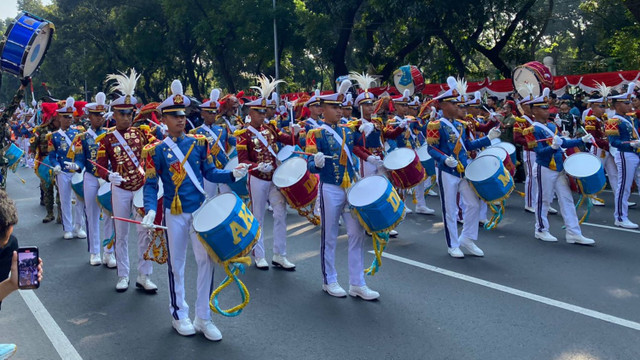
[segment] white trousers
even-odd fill
[[[610,184],[611,188],[614,193],[617,191],[618,179],[618,172],[616,164],[614,159],[612,155],[608,152],[594,146],[592,146],[591,153],[599,158],[605,171]]]
[[[537,164],[536,175],[536,196],[535,201],[536,231],[540,232],[549,231],[548,212],[551,203],[554,197],[554,191],[557,197],[561,215],[562,215],[567,233],[578,235],[582,235],[577,216],[569,183],[564,171],[562,172],[555,171],[543,166]]]
[[[207,198],[215,197],[216,196],[220,194],[227,193],[231,192],[231,191],[230,187],[226,184],[218,183],[214,183],[204,179],[204,187],[203,187],[206,193]]]
[[[286,257],[286,201],[272,181],[266,181],[250,175],[249,180],[249,189],[251,201],[252,212],[262,228],[260,236],[253,249],[253,254],[256,259],[261,258],[265,258],[264,233],[264,218],[267,206],[267,199],[273,210],[273,252]]]
[[[82,229],[84,206],[84,202],[78,198],[74,207],[72,204],[72,197],[76,198],[71,187],[71,181],[73,173],[61,172],[56,177],[56,182],[60,197],[60,203],[62,215],[63,231],[68,232],[76,231]]]
[[[321,225],[321,266],[324,284],[330,284],[338,281],[335,265],[335,253],[339,229],[339,224],[338,222],[341,215],[346,228],[348,239],[348,252],[349,284],[355,286],[365,286],[364,271],[364,241],[365,237],[364,230],[358,221],[348,209],[346,191],[339,186],[321,183],[319,191],[322,222]]]
[[[128,239],[130,223],[121,221],[115,221],[115,242],[118,277],[129,276],[130,269],[129,264]],[[131,218],[133,214],[134,219],[141,221],[142,219],[133,207],[133,200],[134,192],[112,185],[112,201],[113,215],[117,217]],[[151,239],[147,230],[140,225],[135,225],[137,234],[138,256],[138,273],[144,275],[151,275],[153,270],[151,261],[144,260],[143,256],[148,246]]]
[[[464,203],[463,216],[464,221],[462,233],[460,238],[466,238],[474,241],[478,239],[479,217],[481,201],[476,195],[466,179],[457,177],[438,169],[438,182],[440,194],[446,241],[449,248],[458,248],[460,244],[457,225],[456,218],[458,212],[456,199],[459,191],[461,198],[461,202]]]
[[[431,177],[427,175],[427,178],[423,181],[416,185],[415,189],[414,189],[417,202],[416,206],[426,206],[426,201],[425,190],[431,186]]]
[[[164,222],[167,227],[168,257],[168,268],[170,300],[170,311],[173,318],[177,320],[189,318],[189,307],[185,299],[185,286],[184,273],[188,244],[191,243],[197,266],[197,279],[196,316],[209,321],[211,315],[209,301],[212,290],[212,284],[215,264],[198,238],[192,227],[193,219],[192,213],[183,213],[179,215],[172,215],[170,209],[166,209],[164,215]]]
[[[535,151],[523,150],[523,158],[525,171],[526,175],[524,191],[525,195],[525,207],[534,207],[535,198],[536,196],[537,188],[535,184],[536,180],[536,171],[537,167],[536,160],[536,155]]]
[[[29,149],[30,145],[29,138],[24,137],[20,137],[18,141],[18,145],[20,149],[24,151],[24,155],[21,159],[20,161],[21,163],[26,165],[28,163],[29,155]]]
[[[623,221],[628,220],[628,201],[631,191],[631,186],[640,162],[640,158],[638,154],[634,153],[618,151],[615,156],[615,161],[618,173],[618,187],[614,194],[615,207],[614,208],[614,219],[617,221]]]
[[[379,173],[378,168],[378,167],[366,161],[360,161],[360,174],[362,177],[366,177],[371,175],[375,175]]]
[[[98,178],[89,173],[85,172],[83,183],[84,199],[87,234],[88,251],[92,254],[100,254],[100,251],[102,239],[110,238],[113,232],[113,220],[110,216],[105,214],[102,227],[105,237],[101,237],[100,215],[101,209],[97,202],[97,193],[100,186]],[[104,246],[104,253],[112,253],[114,248],[110,249]]]

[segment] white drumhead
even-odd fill
[[[282,147],[282,148],[277,154],[277,159],[282,162],[283,162],[287,159],[293,155],[293,151],[295,150],[295,147],[291,145],[286,145]]]
[[[512,82],[513,82],[515,90],[516,90],[522,98],[526,97],[530,95],[528,90],[525,84],[534,84],[532,94],[534,98],[540,96],[540,84],[538,79],[533,71],[525,67],[521,67],[516,68],[513,72]]]
[[[424,145],[422,146],[416,150],[417,153],[420,161],[426,161],[431,159],[432,158],[430,154],[428,152],[428,145]]]
[[[384,167],[390,170],[396,170],[401,169],[409,165],[415,158],[415,154],[414,150],[407,148],[399,148],[387,154],[384,160]]]
[[[205,232],[214,228],[221,224],[232,212],[236,205],[237,199],[236,195],[233,193],[224,193],[205,201],[201,207],[193,214],[193,227],[196,232]]]
[[[493,147],[500,147],[504,149],[509,154],[514,154],[516,150],[516,149],[515,145],[512,144],[507,142],[501,142],[492,146]]]
[[[229,159],[228,163],[225,165],[224,169],[227,170],[232,170],[238,166],[239,162],[237,156]]]
[[[501,143],[501,139],[499,138],[495,138],[491,140],[491,144],[494,145]]]
[[[564,162],[564,167],[566,172],[570,175],[580,178],[590,176],[596,173],[600,170],[601,164],[600,160],[593,154],[584,152],[580,152],[569,156]]]
[[[349,191],[347,197],[348,201],[352,206],[359,207],[368,205],[379,199],[386,191],[389,183],[387,179],[380,175],[375,175],[366,177],[356,182]]]
[[[279,188],[282,188],[290,186],[298,182],[304,176],[307,171],[307,162],[305,159],[298,157],[294,157],[287,160],[276,169],[273,175],[272,180],[275,186]]]
[[[133,205],[137,208],[144,208],[144,186],[143,186],[134,193],[133,201]],[[163,187],[162,182],[159,177],[158,180],[158,185],[157,200],[159,200],[163,195]]]
[[[497,147],[490,147],[480,152],[476,158],[477,160],[477,158],[485,156],[490,155],[498,157],[501,161],[504,161],[507,157],[508,155],[505,149],[495,146]]]
[[[497,157],[493,155],[485,155],[487,156],[478,157],[470,164],[467,167],[465,171],[465,176],[468,180],[473,181],[482,181],[487,179],[493,176],[500,167],[502,161]],[[503,153],[504,153],[504,149],[500,149]]]
[[[40,28],[40,32],[36,35],[28,54],[24,66],[24,71],[23,69],[24,76],[30,76],[37,68],[46,52],[48,43],[49,43],[52,29],[51,30],[51,25],[47,23],[47,24]]]
[[[77,172],[72,176],[71,183],[74,184],[78,184],[83,182],[84,170],[83,172],[77,173]]]

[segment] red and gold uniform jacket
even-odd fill
[[[260,179],[267,181],[272,181],[273,172],[277,167],[277,159],[260,140],[260,139],[247,128],[251,125],[247,125],[245,128],[235,131],[234,135],[236,138],[236,148],[239,162],[250,164],[250,168],[255,168],[260,162],[269,163],[273,166],[274,170],[270,173],[266,173],[256,170],[251,170],[250,174]],[[266,140],[268,144],[276,155],[279,150],[277,142],[288,145],[297,144],[297,137],[292,137],[292,135],[281,132],[274,123],[264,123],[258,130]]]

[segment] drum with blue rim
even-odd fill
[[[84,176],[84,172],[77,172],[75,173],[74,173],[71,179],[71,186],[76,195],[82,199],[84,199],[84,191],[83,186]]]
[[[102,181],[98,182],[101,184],[98,190],[97,195],[97,202],[101,208],[111,214],[113,213],[112,206],[112,201],[111,182]]]
[[[386,177],[379,175],[373,175],[361,179],[354,184],[348,192],[347,199],[353,210],[360,222],[367,231],[374,232],[382,232],[391,230],[403,219],[405,212],[405,205],[394,188],[391,183]]]
[[[231,189],[234,192],[239,196],[244,198],[249,196],[248,185],[247,178],[248,180],[248,175],[243,178],[227,184]],[[229,159],[229,162],[225,165],[224,169],[231,171],[238,166],[239,162],[237,156]]]
[[[52,166],[48,156],[47,156],[42,159],[36,162],[36,173],[38,176],[45,184],[50,185],[53,183],[53,175]]]
[[[44,58],[45,54],[49,48],[53,33],[55,29],[53,24],[48,21],[27,12],[23,12],[9,25],[5,33],[3,40],[0,44],[0,70],[10,73],[20,78],[31,76],[37,70]]]
[[[435,161],[428,152],[428,146],[426,143],[416,150],[420,161],[426,172],[427,176],[434,176],[436,173],[435,165]]]
[[[260,225],[243,201],[235,193],[225,193],[206,200],[193,214],[193,228],[211,258],[219,262],[224,262],[239,256],[244,256],[250,252],[253,245],[260,235]]]
[[[511,143],[507,142],[500,142],[493,145],[492,143],[492,147],[500,147],[502,148],[508,153],[512,163],[515,165],[517,164],[516,149],[515,145]]]
[[[476,158],[465,168],[465,176],[478,196],[486,202],[491,202],[504,199],[509,195],[514,188],[514,184],[513,179],[503,164],[503,162],[499,157],[492,155],[484,155]]]
[[[7,167],[11,169],[15,172],[19,161],[24,155],[24,151],[17,146],[13,143],[12,142],[10,146],[9,147],[5,152],[5,156],[7,160]]]
[[[593,154],[584,152],[580,152],[569,156],[565,159],[563,164],[566,173],[576,179],[579,186],[584,194],[593,195],[598,193],[603,190],[606,184],[606,180],[602,162]]]

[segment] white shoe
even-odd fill
[[[636,224],[627,219],[623,221],[615,221],[615,226],[616,226],[629,229],[636,229],[639,227],[638,224]]]
[[[405,212],[406,214],[410,214],[414,212],[409,208],[410,207],[405,206]]]
[[[574,243],[584,245],[594,245],[595,243],[594,239],[587,238],[582,235],[578,235],[572,234],[567,232],[565,237],[567,242],[567,243],[574,244]]]
[[[329,295],[342,298],[342,297],[346,297],[347,295],[346,291],[336,282],[327,285],[323,284],[322,287],[323,291],[327,292]]]
[[[595,206],[603,206],[605,205],[604,202],[600,201],[596,199],[592,199],[592,204]]]
[[[261,270],[268,270],[269,268],[269,266],[265,258],[256,258],[255,261],[256,267]]]
[[[540,232],[536,231],[535,234],[535,238],[546,242],[557,242],[557,238],[552,235],[547,231]]]
[[[435,210],[430,208],[426,206],[417,206],[415,212],[418,214],[422,214],[431,215],[435,213]]]
[[[428,195],[429,196],[433,196],[435,197],[439,195],[433,190],[429,190]]]
[[[196,317],[193,326],[195,330],[203,333],[208,340],[215,341],[219,341],[222,339],[222,335],[219,330],[211,320],[206,320]]]
[[[85,231],[81,229],[78,230],[73,232],[75,233],[73,234],[75,238],[84,239],[88,236],[87,235]]]
[[[117,263],[115,257],[113,253],[108,253],[106,252],[103,254],[102,263],[105,265],[109,268],[115,268],[117,267]]]
[[[464,253],[458,248],[448,248],[448,252],[451,257],[458,258],[464,258]]]
[[[464,219],[459,219],[456,221],[460,224],[464,224]]]
[[[90,254],[90,265],[95,266],[101,265],[101,261],[100,256],[99,254]]]
[[[389,236],[392,237],[397,237],[399,233],[394,229],[393,229],[389,231]]]
[[[535,213],[535,209],[533,207],[529,207],[525,206],[524,209],[527,212],[536,214]]]
[[[129,286],[129,277],[125,276],[121,277],[120,276],[116,286],[116,291],[119,292],[123,292],[127,290]]]
[[[274,254],[273,258],[272,259],[272,265],[282,268],[282,269],[291,271],[295,270],[295,264],[291,263],[285,256]]]
[[[480,226],[484,226],[485,224],[489,222],[489,220],[487,219],[482,219],[484,220],[479,220],[479,224]]]
[[[272,212],[273,212],[273,209],[271,205],[268,205],[268,210]]]
[[[359,297],[363,299],[364,300],[366,300],[370,301],[379,298],[380,294],[376,291],[372,290],[365,285],[363,286],[356,286],[350,285],[349,288],[349,295],[353,297]]]
[[[185,336],[190,336],[195,335],[196,331],[190,319],[189,318],[185,318],[185,319],[176,320],[172,320],[172,325],[173,327],[180,335]]]
[[[139,274],[136,280],[136,287],[139,288],[143,288],[145,292],[150,292],[155,293],[157,290],[157,286],[150,279],[149,275]]]
[[[553,215],[558,213],[558,210],[554,209],[556,208],[550,207],[549,206],[548,213]]]
[[[482,257],[484,256],[484,252],[476,245],[474,241],[464,238],[466,239],[462,239],[461,244],[464,248],[468,250],[471,254],[475,256]]]
[[[638,204],[636,202],[628,202],[628,207],[634,207]]]
[[[67,240],[75,238],[74,237],[74,236],[72,232],[64,232],[63,237],[63,238]]]

